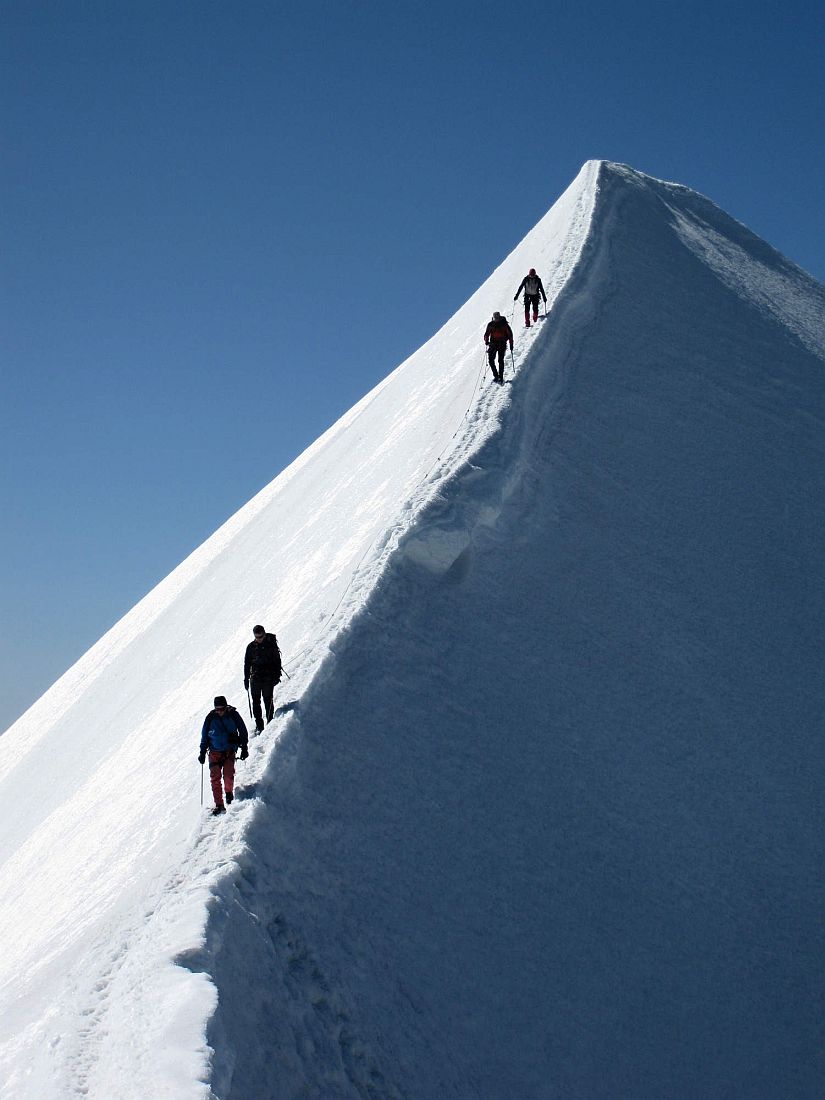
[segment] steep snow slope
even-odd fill
[[[199,802],[200,769],[195,761],[200,723],[216,691],[244,707],[240,662],[254,621],[278,630],[291,678],[280,696],[282,705],[301,697],[332,642],[366,600],[410,522],[480,442],[497,431],[509,398],[482,375],[481,331],[494,308],[503,309],[531,263],[543,272],[551,304],[577,263],[595,202],[598,164],[589,163],[553,209],[448,324],[222,528],[114,628],[0,740],[0,926],[5,931],[0,963],[0,1097],[188,1097],[208,1094],[204,1028],[217,1000],[214,987],[197,968],[204,959],[204,922],[216,888],[242,849],[246,831],[262,807],[254,794],[285,715],[258,741],[240,774],[246,795],[226,822],[204,822]],[[450,532],[438,546],[430,538],[425,553],[442,563],[461,549]],[[540,332],[520,333],[515,365],[523,364]]]
[[[250,825],[239,871],[218,887],[205,951],[191,962],[214,976],[221,999],[209,1029],[215,1094],[225,1100],[259,1097],[560,1098],[812,1098],[821,1096],[824,930],[822,675],[825,501],[825,291],[706,199],[615,165],[602,165],[589,243],[507,397],[501,425],[420,511],[364,606],[338,638],[287,726],[258,788],[265,804]]]
[[[0,740],[1,920],[5,935],[0,972],[0,1097],[340,1098],[812,1097],[822,1093],[822,691],[823,583],[825,290],[701,196],[616,165],[589,163],[549,214],[448,324],[152,593]],[[241,769],[242,798],[224,821],[203,820],[195,755],[200,719],[218,690],[243,706],[239,660],[256,620],[278,629],[293,679],[278,693],[283,710]],[[504,391],[481,381],[480,333],[492,309],[503,309],[531,263],[544,275],[552,307],[547,323],[518,336],[515,379]]]

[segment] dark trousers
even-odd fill
[[[491,341],[488,346],[488,358],[491,369],[495,378],[503,377],[505,353],[507,346],[507,341]],[[497,355],[498,359],[498,372],[495,361]]]
[[[536,294],[525,294],[525,322],[530,321],[530,306],[532,306],[532,317],[533,321],[538,321],[539,317],[539,296]]]
[[[261,703],[262,698],[266,713],[266,722],[271,721],[274,715],[273,693],[277,682],[274,677],[258,676],[253,675],[250,680],[250,685],[253,713],[258,731],[264,727]]]

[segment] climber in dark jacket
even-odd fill
[[[254,640],[246,647],[244,665],[244,684],[246,691],[251,689],[253,714],[255,718],[257,732],[263,731],[264,725],[261,704],[262,696],[266,712],[267,723],[272,720],[274,713],[273,691],[276,685],[281,679],[282,667],[281,656],[276,636],[265,631],[263,626],[257,624],[253,629]]]
[[[488,349],[488,360],[493,373],[494,380],[503,385],[504,361],[505,353],[508,343],[512,353],[513,345],[513,333],[507,320],[496,310],[487,326],[484,336],[484,341]],[[496,367],[496,357],[498,357],[498,371]]]
[[[530,307],[532,306],[534,323],[538,320],[539,295],[543,298],[546,312],[547,298],[540,278],[536,273],[536,269],[532,268],[522,281],[513,300],[517,300],[522,290],[524,290],[524,302],[525,326],[530,327]]]
[[[215,696],[214,709],[207,714],[202,727],[199,757],[199,763],[204,764],[208,750],[210,777],[215,805],[213,815],[225,813],[224,794],[225,787],[226,803],[230,805],[234,798],[234,779],[235,753],[240,747],[242,761],[248,758],[248,734],[245,724],[235,708],[228,705],[225,696]]]

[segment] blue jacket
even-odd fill
[[[224,714],[220,717],[214,709],[207,715],[203,723],[200,746],[200,752],[204,753],[208,749],[216,751],[233,751],[239,747],[243,749],[247,747],[248,741],[248,733],[242,718],[233,707],[228,707]]]

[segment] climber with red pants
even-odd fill
[[[248,758],[248,733],[242,718],[235,708],[228,705],[225,696],[215,696],[214,709],[208,713],[203,723],[198,761],[203,765],[208,751],[210,778],[215,805],[212,815],[225,814],[225,803],[230,805],[234,798],[235,754],[240,747],[242,761]]]
[[[535,323],[538,319],[539,296],[543,298],[546,311],[547,298],[540,278],[536,273],[536,269],[532,268],[522,281],[514,298],[515,302],[524,289],[524,302],[525,324],[528,328],[531,324],[530,317],[530,309],[532,305],[532,318]]]

